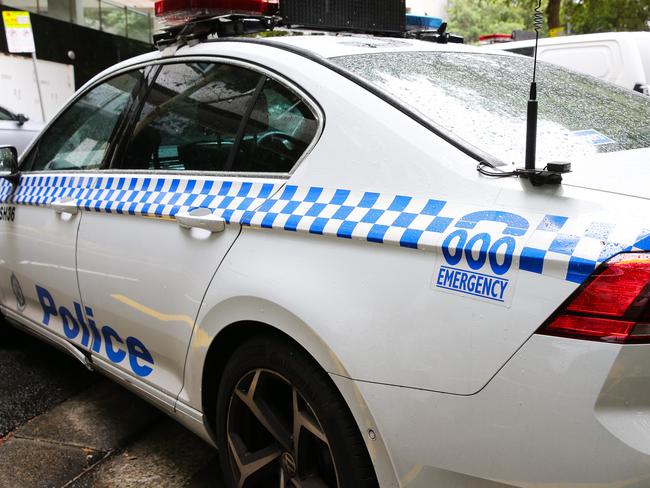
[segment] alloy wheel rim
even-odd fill
[[[312,488],[339,487],[337,471],[326,434],[313,410],[296,387],[283,376],[268,369],[258,368],[248,372],[239,379],[230,398],[227,419],[227,436],[229,463],[238,488],[278,486],[282,488]]]

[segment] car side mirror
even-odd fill
[[[0,146],[0,177],[8,180],[15,184],[17,184],[20,178],[20,173],[18,165],[18,156],[17,149],[12,146]]]
[[[29,120],[29,118],[23,114],[22,113],[20,114],[16,114],[16,120],[19,126],[22,126],[25,122]]]

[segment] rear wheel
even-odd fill
[[[251,339],[237,349],[225,369],[220,386],[217,405],[218,439],[222,468],[228,485],[240,488],[261,487],[373,487],[377,484],[367,451],[356,425],[346,405],[330,379],[306,353],[294,345],[273,337]]]

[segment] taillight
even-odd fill
[[[629,343],[650,342],[650,253],[622,253],[612,258],[601,266],[549,319],[537,332],[541,334],[620,343]]]

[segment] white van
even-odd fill
[[[538,60],[549,62],[614,83],[618,85],[650,95],[650,32],[614,32],[539,39]],[[485,49],[497,49],[532,56],[534,48],[534,40],[512,42],[487,45]]]

